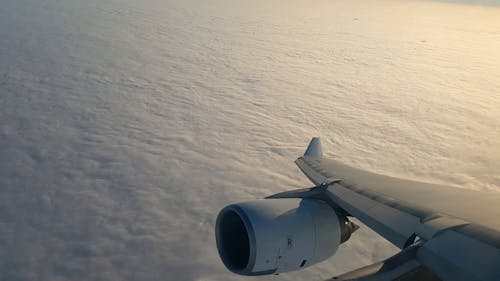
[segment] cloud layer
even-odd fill
[[[463,188],[498,189],[500,182],[496,169],[500,161],[500,96],[500,56],[492,44],[498,40],[499,23],[491,9],[411,2],[370,2],[334,3],[319,1],[316,6],[297,0],[285,7],[283,1],[240,2],[228,1],[115,1],[7,0],[0,11],[0,254],[0,280],[241,280],[225,270],[217,255],[213,234],[214,220],[219,209],[230,202],[260,198],[276,192],[311,185],[292,162],[303,151],[311,136],[322,136],[326,153],[358,167],[392,175],[453,184]],[[389,256],[395,249],[364,227],[331,260],[302,272],[270,277],[274,280],[320,280]]]

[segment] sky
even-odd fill
[[[353,166],[388,175],[452,185],[458,188],[499,191],[500,137],[500,8],[490,2],[381,1],[311,1],[181,0],[87,0],[3,0],[0,15],[0,213],[0,280],[260,280],[237,276],[227,271],[219,260],[215,244],[214,225],[217,212],[229,203],[265,197],[274,193],[311,185],[294,164],[312,136],[321,136],[325,154]],[[266,280],[321,280],[394,255],[395,248],[364,226],[328,261],[299,272],[273,276]]]

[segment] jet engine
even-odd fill
[[[333,255],[340,244],[346,241],[357,227],[344,216],[340,216],[327,204],[321,201],[309,199],[286,198],[288,199],[264,199],[234,204],[228,206],[221,210],[217,218],[215,231],[218,251],[223,263],[230,271],[242,275],[260,275],[273,274],[297,270],[321,262]]]

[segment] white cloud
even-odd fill
[[[414,17],[393,25],[398,13],[386,15],[383,9],[402,9],[391,4],[360,11],[358,4],[322,3],[320,7],[294,9],[287,18],[273,12],[272,7],[255,5],[249,11],[228,5],[223,10],[193,2],[89,1],[7,1],[0,15],[0,56],[0,280],[242,280],[224,269],[217,255],[213,234],[215,216],[220,208],[231,202],[263,197],[279,191],[310,185],[293,163],[313,135],[322,135],[325,151],[359,167],[400,176],[456,184],[471,188],[498,188],[500,181],[494,169],[500,162],[498,123],[499,97],[492,94],[499,90],[499,62],[491,43],[495,39],[477,25],[464,26],[450,17],[433,19]],[[273,280],[310,279],[319,280],[385,258],[395,250],[364,227],[331,260],[301,272],[269,277]],[[446,31],[433,27],[434,20],[441,20]],[[422,4],[419,9],[432,9]]]

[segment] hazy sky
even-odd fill
[[[496,0],[442,0],[439,2],[452,3],[461,4],[472,5],[491,6],[496,6],[500,5],[500,1]],[[431,1],[433,0],[429,0]]]
[[[219,260],[214,239],[214,224],[217,211],[230,202],[260,198],[278,192],[311,185],[292,162],[302,152],[311,136],[321,136],[325,153],[357,167],[385,174],[447,184],[461,188],[499,190],[500,182],[500,9],[494,5],[468,5],[427,1],[406,1],[204,0],[84,0],[5,0],[0,9],[0,237],[0,280],[264,280],[239,277],[228,272]],[[320,280],[377,261],[394,253],[395,249],[364,226],[328,261],[300,272],[269,277],[273,280]]]

